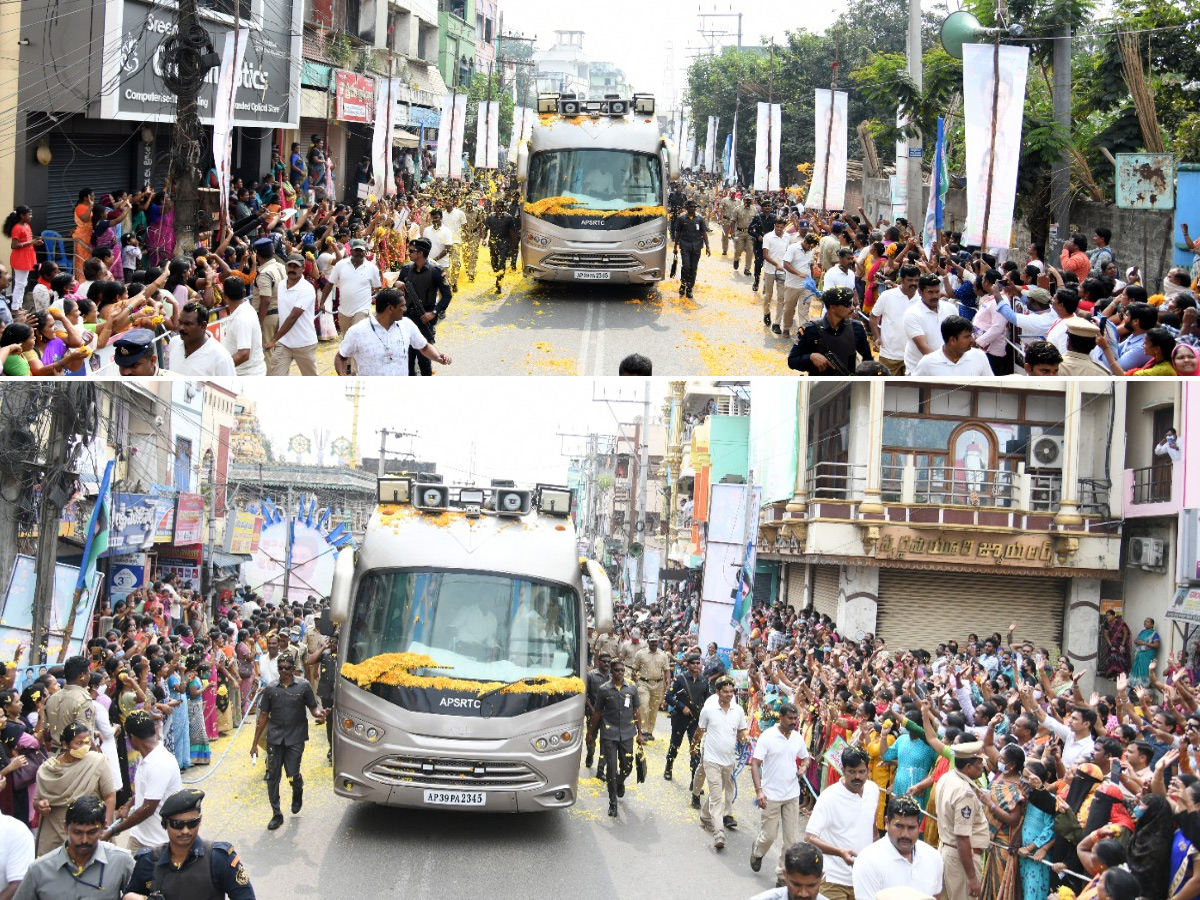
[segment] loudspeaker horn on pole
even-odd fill
[[[963,45],[969,43],[980,43],[985,38],[996,35],[996,29],[985,28],[973,14],[965,10],[960,10],[949,14],[941,26],[940,38],[942,46],[949,55],[957,59],[963,59]]]

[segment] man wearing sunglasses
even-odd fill
[[[229,842],[209,842],[200,837],[201,806],[205,793],[197,789],[184,789],[173,794],[161,805],[160,814],[168,835],[168,843],[157,848],[140,850],[136,855],[132,874],[127,885],[124,900],[144,900],[153,893],[166,900],[191,900],[195,898],[216,898],[232,900],[255,900],[255,893],[243,866]]]

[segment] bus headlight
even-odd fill
[[[347,735],[369,743],[377,743],[384,735],[384,730],[380,727],[364,720],[350,716],[341,716],[338,721],[339,728]]]
[[[562,728],[542,734],[534,738],[531,742],[537,752],[541,753],[554,752],[570,747],[577,741],[582,731],[580,725]]]
[[[662,246],[665,242],[665,236],[658,234],[651,237],[643,239],[638,241],[637,245],[640,250],[655,249]]]
[[[543,248],[547,247],[551,244],[551,240],[549,237],[533,232],[526,233],[526,241],[535,246]]]

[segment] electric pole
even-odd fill
[[[923,227],[925,211],[922,168],[922,137],[918,132],[907,139],[907,217],[911,227],[915,227],[919,221]],[[918,91],[923,90],[923,71],[921,37],[921,0],[909,0],[908,9],[907,54],[908,73]],[[915,130],[918,125],[914,122],[908,122],[909,127]]]
[[[1064,149],[1062,158],[1051,166],[1051,231],[1045,247],[1045,260],[1057,260],[1070,228],[1070,153]],[[1069,24],[1059,28],[1054,38],[1053,59],[1053,88],[1052,92],[1053,112],[1056,123],[1070,135],[1073,126],[1072,115],[1071,28]]]
[[[377,468],[377,477],[381,478],[385,475],[386,445],[387,439],[389,435],[393,437],[419,437],[419,434],[400,431],[385,429],[379,430],[380,438],[380,453]]]
[[[44,663],[48,655],[47,618],[53,602],[57,548],[62,510],[70,496],[70,486],[73,475],[69,472],[70,448],[78,392],[64,385],[51,395],[49,437],[43,468],[35,568],[36,575],[30,641],[30,662]],[[70,634],[63,638],[69,642]]]
[[[644,592],[644,564],[646,548],[646,536],[645,532],[649,426],[650,422],[650,398],[651,382],[646,380],[644,387],[643,414],[639,430],[639,458],[637,520],[634,531],[635,537],[642,544],[642,552],[638,555],[637,574],[637,583],[634,593],[635,599]]]
[[[8,587],[16,557],[21,511],[21,499],[28,489],[29,462],[28,446],[35,444],[34,433],[31,428],[31,421],[38,413],[38,394],[42,389],[37,384],[16,382],[7,384],[3,393],[2,414],[8,429],[3,436],[4,443],[0,448],[0,586]]]

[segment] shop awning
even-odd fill
[[[215,569],[232,569],[236,568],[242,564],[252,560],[251,554],[239,554],[229,553],[215,548],[212,553],[212,558]]]
[[[419,143],[418,137],[410,132],[396,127],[393,132],[393,145],[404,148],[416,148]]]

